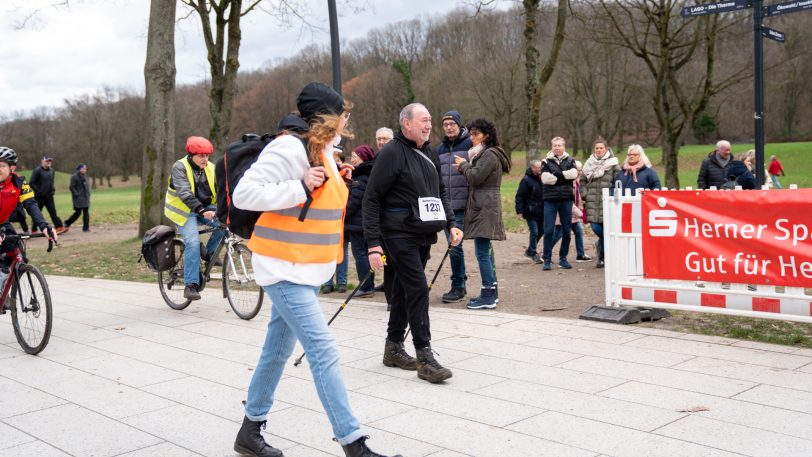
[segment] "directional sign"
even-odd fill
[[[762,35],[766,38],[768,38],[781,43],[785,43],[785,34],[777,30],[764,26],[762,26]]]
[[[767,6],[767,15],[772,16],[800,11],[810,9],[812,9],[812,0],[803,0],[799,1],[791,1]],[[684,9],[683,14],[684,16]]]
[[[684,18],[698,16],[721,13],[745,9],[751,7],[751,2],[748,0],[732,0],[730,1],[723,1],[714,3],[702,4],[685,7],[682,9],[681,14]],[[793,2],[796,3],[812,3],[812,0],[807,0],[802,2]]]

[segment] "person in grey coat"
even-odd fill
[[[720,188],[726,180],[727,169],[730,165],[732,159],[731,154],[731,145],[729,141],[721,140],[717,142],[715,151],[711,152],[702,162],[700,168],[697,180],[698,189],[708,189],[712,187]]]
[[[593,142],[593,153],[585,163],[580,180],[580,192],[591,228],[598,238],[597,248],[598,258],[596,268],[604,268],[603,208],[602,188],[612,188],[615,176],[620,169],[619,162],[604,140],[600,139]]]
[[[89,232],[89,216],[90,194],[90,188],[88,184],[86,175],[87,171],[87,167],[84,163],[80,163],[71,177],[70,182],[70,190],[72,197],[74,212],[65,222],[65,227],[70,227],[72,223],[76,221],[81,213],[83,224],[83,232]]]
[[[463,239],[473,239],[475,255],[478,261],[482,282],[481,294],[467,304],[467,309],[494,309],[498,303],[498,291],[496,281],[495,264],[491,240],[506,240],[502,217],[501,196],[500,190],[502,174],[508,173],[511,167],[510,155],[500,147],[497,130],[493,123],[484,119],[476,119],[468,125],[473,146],[468,153],[468,160],[461,157],[455,157],[455,164],[468,181],[470,187],[467,202],[464,225],[466,229]]]

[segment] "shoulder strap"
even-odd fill
[[[436,166],[434,162],[420,150],[416,148],[412,148],[415,152],[419,154],[419,155],[430,163],[432,167],[436,168]]]

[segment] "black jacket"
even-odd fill
[[[441,174],[443,181],[448,193],[451,204],[453,210],[465,210],[467,205],[469,186],[468,182],[462,174],[453,166],[454,162],[454,157],[458,156],[468,160],[468,152],[472,145],[469,133],[467,129],[461,127],[459,136],[452,141],[445,137],[441,143],[437,148],[437,152],[441,163]]]
[[[34,191],[36,197],[49,197],[55,194],[54,178],[55,174],[53,167],[51,167],[47,170],[40,166],[33,170],[29,184]]]
[[[90,189],[85,175],[77,171],[71,176],[70,183],[70,191],[72,195],[73,208],[89,208],[90,196]]]
[[[743,161],[737,160],[731,160],[726,170],[725,180],[735,179],[737,184],[745,190],[752,190],[756,189],[756,180],[753,174],[747,167]]]
[[[542,175],[543,199],[551,201],[570,201],[574,200],[574,196],[573,191],[574,187],[573,183],[577,176],[577,172],[575,160],[565,152],[558,159],[551,150],[542,163]]]
[[[543,218],[543,209],[544,205],[542,195],[542,184],[539,176],[533,174],[530,167],[528,167],[524,176],[520,182],[515,198],[515,208],[517,214],[522,214],[524,218],[532,218],[539,219]]]
[[[726,171],[733,160],[731,157],[724,167],[719,162],[716,151],[707,154],[709,155],[702,161],[697,181],[699,189],[708,189],[713,186],[720,187],[726,180]]]
[[[362,205],[365,192],[374,163],[374,159],[360,164],[353,170],[352,174],[353,180],[349,191],[349,195],[346,207],[345,221],[344,230],[350,232],[363,232],[363,226]]]
[[[363,201],[363,225],[365,238],[369,248],[380,246],[382,236],[388,239],[417,237],[427,239],[431,242],[436,242],[438,230],[455,227],[455,219],[445,187],[440,177],[440,167],[439,158],[427,142],[419,147],[421,154],[415,151],[417,145],[398,132],[392,141],[386,144],[376,155],[375,164],[370,175]],[[445,212],[445,221],[424,222],[419,219],[418,198],[431,197],[440,198]]]

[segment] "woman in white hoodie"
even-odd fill
[[[264,345],[248,391],[243,424],[236,438],[234,449],[241,454],[266,457],[280,457],[283,453],[266,443],[259,432],[274,401],[274,393],[297,340],[304,348],[319,397],[330,421],[335,439],[348,457],[380,457],[365,445],[366,437],[351,409],[340,371],[337,346],[327,325],[318,301],[319,287],[333,274],[342,254],[343,216],[348,194],[344,179],[350,179],[350,164],[340,171],[333,156],[333,149],[342,137],[353,137],[347,126],[350,108],[336,91],[321,83],[311,83],[304,88],[296,100],[300,114],[310,127],[304,138],[291,135],[282,136],[269,143],[235,188],[233,202],[238,208],[263,212],[257,223],[248,245],[253,253],[252,259],[256,280],[271,299],[273,306]]]

